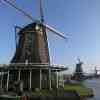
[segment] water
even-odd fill
[[[94,98],[90,99],[87,100],[100,100],[100,78],[98,79],[88,80],[86,81],[86,85],[90,88],[92,88],[94,92],[94,96],[95,94]]]

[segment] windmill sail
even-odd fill
[[[47,24],[44,23],[43,13],[42,6],[41,2],[42,4],[41,0],[40,1],[40,14],[41,20],[40,18],[42,25],[43,23],[44,27],[53,33],[64,39],[69,39],[67,37],[62,34],[64,33],[59,32],[59,31],[52,27]],[[37,19],[35,19],[29,14],[22,9],[18,7],[18,6],[11,2],[7,0],[4,0],[5,2],[15,9],[20,12],[29,19],[33,22],[36,20]]]

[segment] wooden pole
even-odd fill
[[[9,74],[10,74],[8,69],[7,81],[7,90],[8,92],[9,84]]]
[[[32,70],[30,70],[30,91],[32,87]]]
[[[56,69],[56,88],[58,88],[58,73]]]
[[[42,69],[40,69],[40,89],[42,89]]]
[[[18,73],[18,81],[20,81],[20,76],[21,70],[19,70]]]
[[[64,89],[64,75],[62,73],[62,85]]]
[[[51,69],[49,67],[49,88],[51,91]]]
[[[3,73],[1,71],[1,88],[2,90],[3,78]]]

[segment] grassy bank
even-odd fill
[[[82,84],[66,84],[64,88],[64,90],[68,90],[66,91],[71,90],[77,91],[77,92],[80,96],[81,97],[89,97],[93,96],[93,92],[92,89],[88,88]]]
[[[33,91],[28,92],[28,93],[30,100],[35,100],[33,99],[39,100],[43,100],[41,99],[45,100],[49,100],[47,99],[53,100],[57,99],[61,100],[65,99],[63,100],[67,99],[65,100],[81,100],[78,98],[91,97],[93,95],[93,91],[82,84],[81,83],[79,84],[67,84],[63,87],[65,88],[56,89],[48,90],[40,90],[32,92]],[[0,100],[20,100],[20,97],[19,97],[13,96],[15,97],[8,96],[8,97],[5,95],[4,95],[0,97]]]

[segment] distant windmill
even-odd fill
[[[75,68],[74,76],[73,76],[75,80],[83,80],[84,74],[83,76],[83,71],[82,66],[83,62],[80,62],[82,61],[78,58],[77,57],[78,63],[76,65],[76,70]]]

